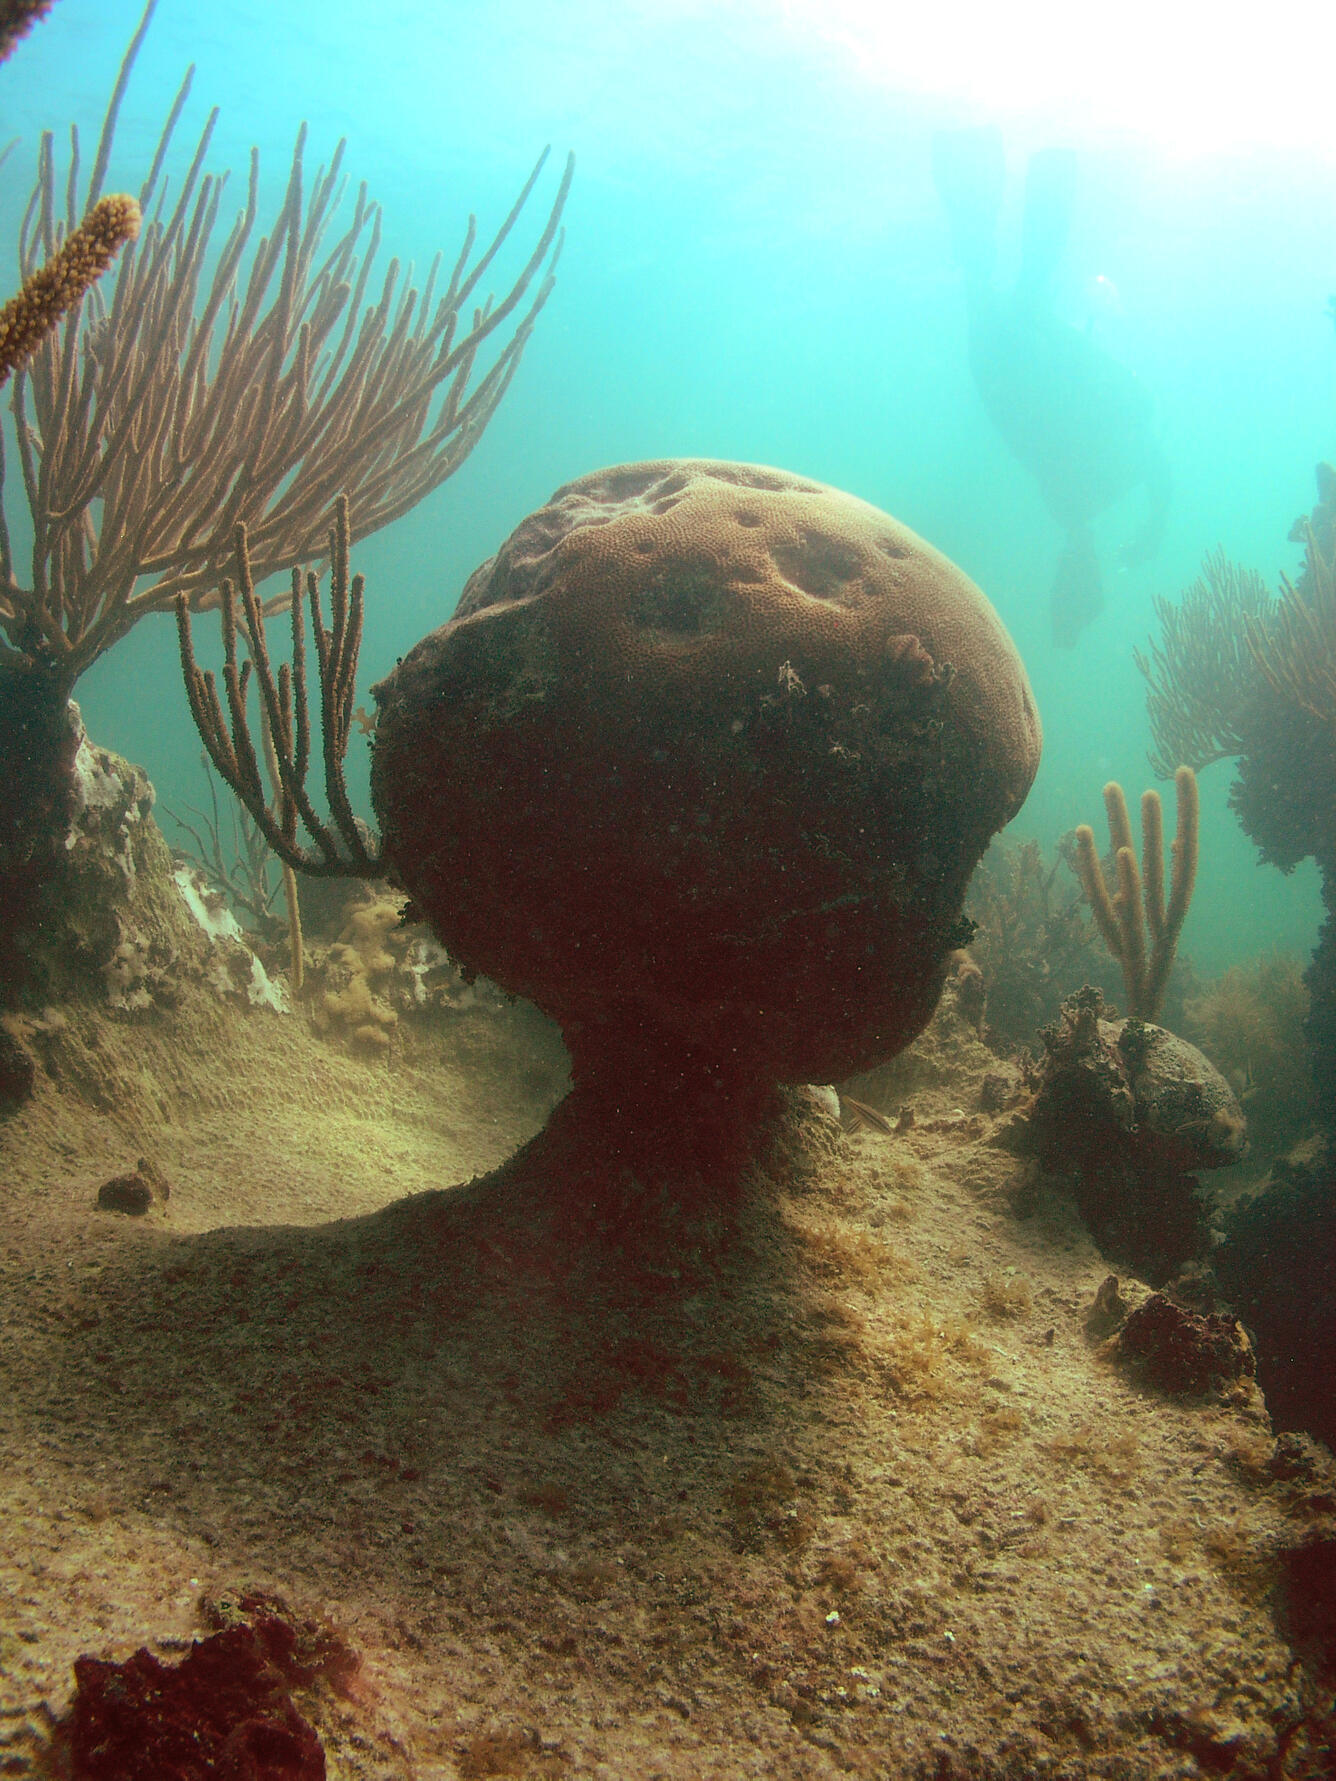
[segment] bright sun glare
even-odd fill
[[[791,29],[818,37],[851,61],[864,79],[891,87],[939,95],[996,117],[1026,112],[1094,134],[1127,131],[1187,154],[1246,146],[1307,147],[1326,156],[1336,152],[1329,102],[1336,22],[1323,0],[1287,0],[1229,8],[1199,0],[959,0],[931,5],[883,0],[778,0]]]

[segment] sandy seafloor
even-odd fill
[[[196,984],[171,1011],[71,1007],[12,1025],[40,1060],[35,1098],[0,1123],[0,1775],[39,1773],[81,1652],[121,1660],[142,1645],[173,1662],[207,1631],[202,1605],[257,1587],[337,1629],[363,1660],[352,1689],[299,1692],[336,1777],[911,1777],[1169,1777],[1323,1773],[1303,1716],[1304,1683],[1276,1623],[1275,1555],[1290,1535],[1292,1504],[1264,1470],[1271,1445],[1259,1393],[1184,1405],[1142,1390],[1115,1367],[1086,1330],[1087,1310],[1108,1271],[1057,1188],[992,1141],[1008,1116],[978,1111],[991,1056],[948,1006],[906,1062],[863,1091],[916,1107],[912,1130],[850,1136],[814,1108],[791,1118],[731,1215],[685,1221],[661,1204],[629,1231],[600,1219],[597,1165],[584,1158],[586,1219],[551,1146],[489,1176],[538,1131],[563,1088],[560,1046],[536,1015],[490,996],[399,1029],[374,1052],[313,1031],[306,1014],[224,1006]],[[169,1204],[140,1219],[96,1209],[97,1187],[144,1155],[170,1180]]]

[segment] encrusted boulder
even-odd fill
[[[1099,990],[1087,987],[1065,1000],[1059,1020],[1041,1031],[1045,1054],[1024,1140],[1049,1170],[1073,1176],[1079,1208],[1103,1253],[1160,1283],[1180,1266],[1205,1249],[1209,1211],[1195,1174],[1236,1162],[1246,1148],[1246,1121],[1232,1088],[1201,1051],[1163,1028],[1134,1019],[1111,1019]]]
[[[1252,1378],[1256,1371],[1255,1357],[1244,1329],[1234,1317],[1221,1313],[1200,1313],[1189,1310],[1156,1292],[1126,1317],[1116,1338],[1116,1354],[1149,1384],[1171,1396],[1197,1396],[1213,1390],[1223,1392],[1240,1380]]]
[[[40,872],[19,874],[7,888],[0,875],[0,1000],[35,1006],[87,998],[134,1017],[161,1015],[180,1006],[188,985],[203,982],[221,999],[282,1012],[287,1007],[284,991],[269,978],[226,903],[197,864],[176,863],[152,815],[156,792],[142,769],[92,742],[85,732],[77,704],[69,702],[65,721],[70,725],[70,758],[67,784],[68,828],[51,838],[53,853]],[[6,1047],[0,1042],[0,1077]]]
[[[165,1664],[143,1646],[121,1664],[83,1655],[74,1664],[77,1688],[67,1728],[73,1771],[82,1781],[190,1781],[207,1774],[241,1781],[325,1781],[326,1763],[319,1736],[293,1704],[285,1677],[252,1627],[241,1623],[195,1643],[178,1665]]]
[[[707,1081],[727,1095],[742,1083],[839,1079],[892,1055],[924,1028],[963,930],[965,883],[989,839],[1020,807],[1037,768],[1041,732],[1023,667],[993,608],[965,574],[898,522],[856,498],[779,469],[681,459],[609,468],[561,488],[470,579],[454,619],[422,641],[379,687],[372,792],[392,867],[454,958],[553,1014],[565,1032],[577,1086],[600,1083],[623,1103]]]
[[[1224,1239],[1212,1258],[1225,1295],[1253,1332],[1257,1344],[1259,1374],[1278,1427],[1306,1429],[1330,1446],[1336,1446],[1336,1177],[1336,1146],[1314,1137],[1277,1161],[1256,1191],[1237,1200],[1224,1215]]]
[[[1246,1146],[1246,1120],[1233,1089],[1212,1063],[1194,1046],[1163,1028],[1143,1020],[1108,1018],[1099,990],[1083,989],[1064,1001],[1061,1018],[1040,1033],[1046,1053],[1032,1116],[1056,1146],[1092,1136],[1102,1149],[1125,1148],[1145,1163],[1187,1171],[1225,1166],[1238,1160]]]
[[[155,1208],[165,1208],[171,1195],[170,1182],[149,1158],[140,1158],[135,1169],[109,1179],[102,1184],[96,1196],[96,1205],[100,1210],[138,1217],[145,1215]]]
[[[15,1108],[31,1098],[35,1087],[36,1066],[30,1053],[6,1027],[0,1025],[0,1115]]]

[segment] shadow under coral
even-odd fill
[[[725,1187],[665,1168],[655,1184],[609,1156],[581,1119],[561,1117],[499,1171],[460,1187],[404,1199],[371,1216],[313,1228],[229,1229],[123,1250],[67,1329],[36,1355],[27,1388],[31,1442],[68,1473],[69,1501],[107,1515],[141,1510],[218,1552],[219,1561],[322,1593],[363,1580],[376,1592],[416,1581],[452,1598],[478,1591],[504,1565],[507,1589],[549,1600],[552,1585],[597,1567],[611,1529],[630,1530],[647,1549],[675,1537],[682,1503],[729,1539],[736,1513],[735,1473],[749,1458],[796,1476],[819,1433],[821,1382],[839,1362],[841,1333],[805,1275],[779,1192],[800,1194],[834,1149],[834,1128],[793,1102],[771,1117],[759,1155]]]

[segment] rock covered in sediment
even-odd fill
[[[140,1157],[135,1169],[104,1181],[97,1193],[96,1203],[99,1210],[137,1217],[145,1215],[156,1207],[165,1208],[171,1193],[170,1184],[164,1174],[147,1158]]]
[[[1018,1120],[1014,1147],[1037,1154],[1047,1170],[1070,1177],[1080,1212],[1105,1258],[1133,1269],[1155,1285],[1168,1281],[1186,1262],[1205,1253],[1210,1239],[1210,1203],[1195,1174],[1236,1161],[1246,1145],[1246,1121],[1229,1084],[1196,1048],[1160,1027],[1133,1019],[1110,1020],[1099,990],[1086,986],[1064,1001],[1060,1019],[1040,1032],[1046,1052],[1031,1109]]]
[[[1036,1129],[1060,1146],[1098,1144],[1107,1156],[1123,1150],[1141,1161],[1186,1172],[1226,1166],[1238,1160],[1246,1146],[1246,1119],[1234,1092],[1218,1069],[1194,1046],[1158,1025],[1130,1018],[1108,1019],[1099,990],[1085,989],[1064,1001],[1061,1019],[1041,1033],[1046,1053],[1032,1116]]]
[[[1182,1307],[1164,1295],[1155,1293],[1128,1315],[1117,1335],[1116,1352],[1148,1383],[1172,1396],[1197,1396],[1214,1389],[1219,1391],[1256,1374],[1255,1358],[1246,1334],[1236,1318],[1222,1313],[1198,1313]]]
[[[75,1662],[77,1690],[70,1717],[69,1739],[75,1774],[83,1781],[190,1781],[207,1773],[247,1781],[324,1781],[326,1765],[319,1737],[293,1704],[283,1676],[250,1626],[237,1624],[195,1644],[179,1665],[164,1664],[144,1646],[120,1664],[86,1655]]]
[[[1247,1147],[1246,1120],[1235,1093],[1223,1075],[1198,1048],[1166,1029],[1148,1023],[1122,1022],[1117,1043],[1127,1061],[1139,1126],[1146,1140],[1157,1143],[1185,1169],[1212,1169],[1236,1163]]]

